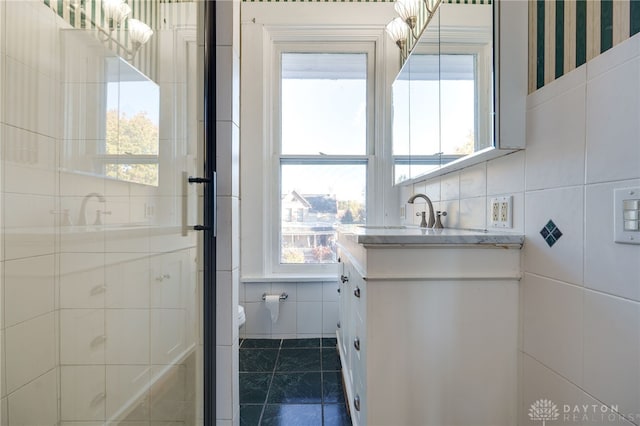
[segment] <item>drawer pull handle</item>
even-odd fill
[[[341,289],[339,288],[337,288],[337,292],[340,293],[341,293]]]
[[[349,278],[347,276],[343,275],[341,275],[341,280],[343,284],[349,281]]]
[[[354,340],[354,346],[357,351],[361,350],[360,349],[360,342],[359,338],[356,337]]]
[[[354,408],[358,411],[360,411],[360,399],[359,395],[356,395],[354,398]]]
[[[337,323],[337,328],[340,329],[341,328],[341,324],[339,320]]]
[[[358,298],[360,298],[361,294],[360,288],[359,287],[356,287],[355,291],[354,289],[354,296]]]

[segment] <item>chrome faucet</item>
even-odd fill
[[[420,227],[426,228],[432,228],[436,223],[435,219],[433,206],[431,201],[427,195],[419,193],[410,197],[407,202],[413,204],[416,198],[422,198],[426,201],[429,211],[429,215],[428,222],[425,221],[425,213],[422,213],[422,219]]]
[[[100,203],[104,203],[106,202],[105,198],[100,193],[93,192],[86,195],[83,199],[81,205],[79,214],[78,225],[87,225],[86,216],[86,205],[89,199],[94,197],[97,198]]]

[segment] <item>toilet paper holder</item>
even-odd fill
[[[280,294],[279,298],[282,302],[282,300],[286,300],[288,298],[288,294],[284,292]],[[262,298],[263,301],[266,300],[267,293],[263,293]]]

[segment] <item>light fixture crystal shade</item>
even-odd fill
[[[394,8],[402,20],[406,22],[411,21],[415,21],[420,12],[420,8],[423,0],[396,0]]]
[[[123,0],[105,0],[103,3],[103,9],[105,13],[105,18],[112,21],[118,25],[122,24],[127,17],[131,14],[131,9],[129,5]]]
[[[153,30],[149,26],[143,22],[139,20],[133,18],[128,20],[129,30],[129,37],[133,44],[139,46],[145,44],[150,38],[153,34]]]
[[[387,24],[386,30],[391,39],[395,42],[403,41],[407,39],[409,32],[409,28],[405,21],[401,17],[397,17]]]

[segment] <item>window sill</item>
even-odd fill
[[[256,283],[279,282],[293,282],[297,283],[302,282],[330,282],[337,281],[337,275],[328,275],[279,275],[259,276],[241,277],[240,281],[244,283]]]

